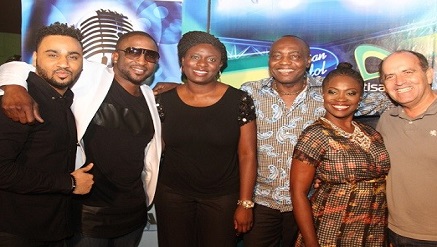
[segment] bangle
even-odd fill
[[[243,208],[248,209],[253,208],[255,204],[254,203],[253,201],[249,200],[238,200],[237,203],[237,205],[241,205]]]
[[[71,188],[71,192],[73,192],[75,190],[76,186],[76,180],[74,176],[72,175],[70,175],[72,184]]]

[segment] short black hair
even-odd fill
[[[227,67],[227,63],[228,59],[227,52],[225,45],[217,38],[213,35],[206,32],[200,31],[191,31],[184,34],[180,40],[177,47],[178,51],[179,63],[181,64],[183,58],[188,50],[192,47],[199,44],[209,44],[215,47],[220,51],[221,55],[221,61],[223,65],[220,69],[221,72]]]
[[[44,38],[48,36],[55,35],[68,36],[78,40],[82,47],[83,47],[82,42],[81,42],[83,37],[81,31],[73,26],[73,25],[69,26],[65,23],[56,22],[48,26],[45,26],[41,28],[37,31],[36,38],[36,43],[35,50],[37,50],[41,43]]]
[[[141,31],[130,31],[132,32],[128,32],[121,35],[118,40],[116,44],[116,49],[120,49],[121,48],[120,45],[123,41],[133,36],[140,35],[138,36],[143,36],[149,38],[153,41],[157,48],[158,48],[158,45],[155,39],[149,34],[145,32]]]
[[[309,57],[311,55],[310,52],[310,47],[309,45],[305,40],[298,36],[289,34],[288,35],[284,35],[280,38],[292,38],[300,40],[304,45],[305,47],[305,49]]]
[[[326,84],[335,76],[342,75],[348,76],[352,78],[358,82],[362,88],[361,95],[364,93],[364,81],[361,75],[358,71],[354,70],[352,64],[351,64],[347,62],[342,62],[337,65],[337,68],[329,72],[325,78],[323,80],[322,84],[322,88],[325,88]]]

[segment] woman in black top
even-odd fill
[[[204,32],[196,31],[185,33],[177,46],[184,83],[172,90],[160,95],[158,101],[162,121],[163,139],[166,146],[158,184],[155,201],[158,226],[158,241],[160,247],[173,246],[203,246],[236,246],[236,234],[248,231],[252,225],[252,197],[256,172],[256,137],[255,110],[252,99],[244,92],[218,81],[221,71],[226,67],[227,61],[226,47],[216,38]]]

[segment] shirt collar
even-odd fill
[[[72,91],[69,89],[67,89],[63,96],[60,94],[42,78],[35,73],[34,72],[30,72],[28,77],[28,81],[31,81],[42,93],[42,94],[51,99],[54,100],[62,99],[65,100],[69,107],[72,104],[74,95]]]
[[[392,109],[391,109],[389,113],[391,116],[404,118],[407,119],[412,119],[405,114],[402,106],[399,105]],[[437,98],[427,109],[424,113],[421,114],[414,118],[415,119],[423,118],[423,116],[428,115],[436,115],[437,113]]]
[[[305,89],[302,91],[305,91],[312,87],[317,87],[321,86],[321,81],[322,83],[321,77],[313,77],[309,74],[307,72],[306,77],[307,81],[307,85]],[[272,77],[264,79],[261,83],[261,88],[265,90],[266,89],[272,89],[272,85],[274,81],[274,78]]]

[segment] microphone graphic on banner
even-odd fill
[[[96,11],[96,15],[90,17],[79,23],[79,28],[83,34],[84,58],[89,59],[96,56],[101,55],[101,63],[107,65],[110,60],[111,55],[115,48],[117,40],[122,34],[133,31],[133,27],[126,16],[110,10],[105,10],[101,9]]]

